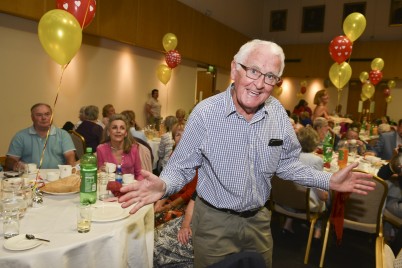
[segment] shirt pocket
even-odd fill
[[[276,172],[281,156],[283,148],[283,145],[272,146],[268,145],[268,141],[264,146],[260,146],[257,151],[257,158],[258,156],[257,163],[258,163],[260,168],[258,169],[265,175],[272,175]]]

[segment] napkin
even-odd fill
[[[107,190],[110,190],[115,197],[121,197],[119,196],[123,195],[120,191],[121,186],[122,188],[122,184],[116,181],[109,181],[107,185]]]
[[[334,226],[335,231],[337,240],[337,245],[341,245],[340,244],[342,240],[343,232],[344,214],[345,204],[350,194],[351,193],[343,193],[335,192],[335,196],[334,201],[332,205],[332,209],[330,217],[331,222]]]

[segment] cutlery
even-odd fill
[[[50,242],[50,240],[40,238],[36,238],[34,235],[30,234],[26,234],[26,238],[29,240],[35,239],[43,241]]]

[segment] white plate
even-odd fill
[[[25,234],[21,234],[16,236],[15,236],[6,240],[5,239],[4,246],[6,249],[15,251],[22,250],[26,250],[34,248],[42,244],[44,242],[39,240],[33,239],[34,240],[29,240],[25,238]]]
[[[101,204],[96,204],[91,207],[93,207],[92,216],[92,221],[95,222],[107,222],[119,220],[123,219],[129,216],[129,209],[123,209],[119,203],[99,203]]]
[[[54,195],[69,195],[79,193],[79,191],[68,192],[62,193],[49,192],[45,190],[41,190],[42,192],[47,194]]]

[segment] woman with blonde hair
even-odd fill
[[[143,178],[141,174],[141,161],[139,153],[138,144],[132,136],[129,130],[129,124],[125,116],[118,114],[114,114],[109,118],[109,122],[104,131],[103,142],[97,148],[98,169],[104,169],[105,163],[113,163],[117,165],[121,165],[123,174],[134,174],[136,180],[142,180]]]
[[[328,120],[329,119],[329,115],[327,105],[329,101],[329,95],[326,89],[319,90],[321,91],[316,92],[314,99],[314,103],[316,106],[313,112],[312,119],[313,122],[317,117],[322,117]]]

